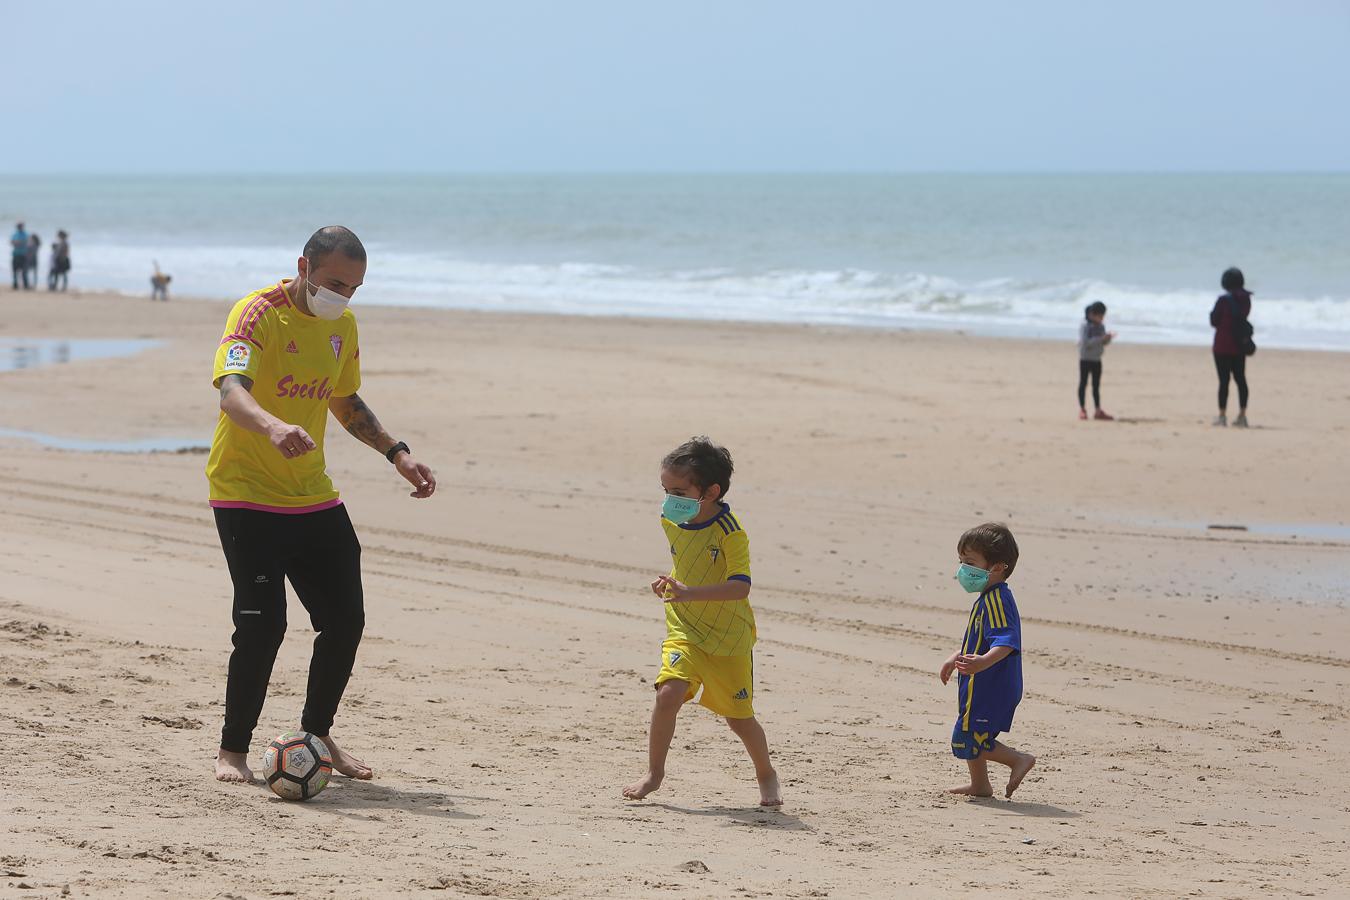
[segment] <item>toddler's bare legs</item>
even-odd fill
[[[1010,798],[1036,763],[1036,759],[1033,755],[1020,752],[1000,742],[995,741],[991,750],[983,752],[979,758],[967,761],[971,776],[971,784],[949,789],[950,793],[981,797],[992,797],[993,791],[987,768],[987,760],[992,760],[1010,768],[1011,772],[1005,791],[1005,797]]]
[[[949,793],[979,797],[990,797],[994,794],[988,775],[987,764],[984,756],[990,755],[986,753],[975,759],[967,760],[970,776],[970,784],[947,789]]]
[[[1000,742],[995,741],[992,750],[988,751],[983,755],[1010,768],[1011,772],[1005,791],[1005,797],[1010,798],[1036,763],[1036,759],[1033,755],[1020,752]]]
[[[685,701],[689,686],[689,682],[673,679],[661,683],[656,690],[656,698],[649,731],[649,770],[645,777],[624,788],[623,796],[628,799],[642,799],[657,789],[664,779],[666,759],[675,731],[678,714]]]
[[[754,764],[761,795],[760,806],[782,806],[781,792],[776,772],[772,766],[766,737],[762,727],[754,717],[735,719],[729,717],[726,721],[730,728],[743,742]]]

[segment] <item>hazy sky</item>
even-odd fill
[[[1344,53],[1350,40],[1348,0],[1178,0],[1131,2],[926,2],[846,0],[513,0],[366,2],[35,2],[0,0],[1,65],[7,67],[0,172],[597,171],[636,170],[1350,170],[1350,76]]]

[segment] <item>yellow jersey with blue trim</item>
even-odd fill
[[[223,412],[219,415],[206,468],[211,506],[248,508],[281,513],[314,512],[340,503],[324,463],[324,438],[330,398],[354,395],[360,386],[358,333],[354,316],[348,309],[336,320],[326,320],[300,312],[292,300],[293,283],[284,281],[246,296],[234,305],[215,353],[213,384],[234,373],[253,382],[252,395],[263,409],[285,422],[303,427],[317,445],[315,450],[295,458],[285,458],[266,437],[238,425]]]
[[[678,525],[662,517],[661,523],[669,542],[673,562],[670,577],[690,587],[714,586],[734,579],[751,584],[749,541],[746,532],[727,504],[723,503],[717,516],[703,523]],[[667,640],[687,641],[712,656],[736,656],[750,653],[757,638],[755,619],[748,599],[732,601],[708,601],[666,602]]]

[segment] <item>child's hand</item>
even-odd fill
[[[948,683],[952,673],[956,667],[955,658],[950,658],[944,662],[939,673],[940,680],[944,685]]]
[[[1117,333],[1113,332],[1108,332],[1104,337],[1104,343],[1107,344],[1111,343],[1116,336]]]
[[[665,590],[664,585],[664,576],[658,576],[650,585],[651,589],[656,596],[663,598]]]
[[[969,675],[976,674],[988,668],[992,664],[985,657],[974,654],[964,654],[957,657],[953,664],[955,669],[962,674]]]
[[[661,588],[657,594],[668,602],[681,600],[689,592],[690,588],[684,584],[668,576],[662,576],[657,579]]]

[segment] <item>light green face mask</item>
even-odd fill
[[[956,573],[956,578],[964,590],[971,593],[977,593],[983,590],[989,579],[991,572],[967,564],[961,563]]]
[[[696,498],[683,497],[667,494],[662,507],[662,516],[673,523],[679,525],[687,523],[698,514],[701,501]]]

